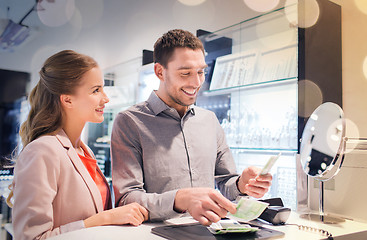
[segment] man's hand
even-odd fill
[[[235,213],[236,211],[236,205],[223,196],[221,193],[214,189],[208,188],[188,188],[178,190],[176,194],[175,199],[174,207],[175,211],[180,212],[188,211],[193,218],[198,221],[203,225],[209,225],[213,222],[218,222],[222,218],[226,216],[228,212]]]
[[[268,173],[268,174],[256,176],[262,170],[256,167],[249,167],[244,170],[238,181],[238,185],[237,186],[241,193],[243,193],[253,197],[258,198],[263,197],[268,190],[271,185],[272,177],[272,175]]]

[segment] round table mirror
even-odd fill
[[[345,121],[343,111],[336,103],[326,102],[319,106],[311,115],[307,122],[302,135],[300,149],[300,159],[302,168],[307,175],[319,181],[320,190],[319,203],[319,215],[311,214],[303,217],[313,218],[311,220],[321,220],[322,222],[333,223],[339,222],[343,220],[333,217],[324,215],[324,182],[330,179],[336,175],[340,169],[343,163],[345,146]]]

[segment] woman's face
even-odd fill
[[[78,118],[84,122],[90,122],[99,123],[104,120],[103,112],[104,113],[105,104],[109,102],[109,99],[103,90],[104,82],[103,76],[101,71],[99,67],[95,67],[88,71],[84,75],[81,79],[82,84],[77,88],[74,95],[72,95],[73,107],[73,112],[71,118]]]

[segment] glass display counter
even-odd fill
[[[320,33],[320,29],[335,22],[340,29],[340,7],[335,9],[335,4],[325,1],[318,1],[320,10],[331,9],[328,15],[320,15],[317,23],[309,29],[299,28],[297,20],[303,18],[306,14],[298,14],[303,8],[296,4],[291,4],[281,8],[255,17],[214,32],[205,32],[199,36],[204,45],[208,67],[205,83],[197,100],[197,105],[215,112],[227,136],[227,143],[231,147],[239,174],[248,166],[255,166],[262,167],[272,155],[282,154],[271,172],[273,176],[273,183],[265,198],[276,197],[281,197],[285,205],[293,209],[297,209],[297,180],[296,161],[299,145],[299,136],[303,129],[303,125],[307,118],[303,112],[309,100],[305,94],[306,90],[300,82],[311,76],[311,81],[324,84],[329,80],[324,77],[328,70],[314,67],[308,63],[315,61],[327,66],[333,60],[328,54],[311,60],[312,55],[316,50],[324,47],[326,54],[330,47],[328,42],[319,39],[327,33]],[[342,98],[338,92],[341,87],[341,74],[330,80],[337,90],[330,89],[333,100]],[[212,46],[226,46],[226,51],[220,48],[214,48]],[[324,94],[322,101],[328,101],[328,94]],[[327,90],[320,85],[321,91]],[[334,30],[330,28],[331,35]],[[341,60],[340,56],[337,61]]]

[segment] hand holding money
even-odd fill
[[[263,212],[269,204],[267,203],[244,197],[242,197],[238,202],[236,207],[237,211],[233,214],[229,213],[227,215],[228,218],[236,220],[240,222],[247,222],[255,219],[259,217]]]
[[[272,175],[268,173],[264,175],[257,175],[260,173],[261,169],[256,167],[249,167],[245,169],[244,169],[238,181],[238,185],[237,186],[240,192],[256,198],[259,198],[264,196],[266,192],[268,192],[270,185],[271,187]]]

